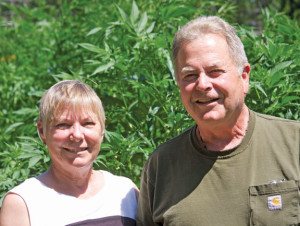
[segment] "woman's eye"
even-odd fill
[[[95,125],[95,123],[91,121],[92,122],[86,122],[82,125],[87,126],[91,126]]]
[[[63,129],[68,128],[72,125],[65,123],[60,123],[56,125],[56,128]]]

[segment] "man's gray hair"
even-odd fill
[[[216,16],[201,16],[197,18],[190,21],[179,30],[175,35],[172,48],[172,55],[174,64],[175,74],[176,81],[178,82],[178,63],[177,61],[178,53],[183,43],[192,41],[205,34],[216,34],[225,37],[227,43],[229,48],[229,53],[231,57],[237,68],[238,73],[241,75],[243,71],[244,64],[249,62],[248,61],[244,48],[244,47],[240,39],[237,35],[234,27],[233,27],[222,19]]]

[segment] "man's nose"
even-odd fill
[[[196,83],[196,88],[199,90],[204,91],[208,91],[212,89],[212,86],[211,79],[205,72],[201,72],[199,76]]]

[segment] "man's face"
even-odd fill
[[[216,123],[234,123],[240,113],[244,103],[244,98],[248,91],[250,67],[249,64],[245,64],[243,74],[239,76],[236,67],[229,54],[227,42],[222,36],[214,34],[206,34],[192,41],[184,43],[178,53],[178,66],[177,70],[178,76],[178,84],[181,94],[181,100],[188,112],[198,125],[208,123],[212,125]]]

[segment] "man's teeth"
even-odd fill
[[[195,102],[200,103],[206,103],[211,102],[216,100],[218,99],[207,99],[203,100],[198,100]]]
[[[78,152],[82,151],[87,150],[87,148],[81,149],[73,149],[63,148],[66,150],[70,152]]]

